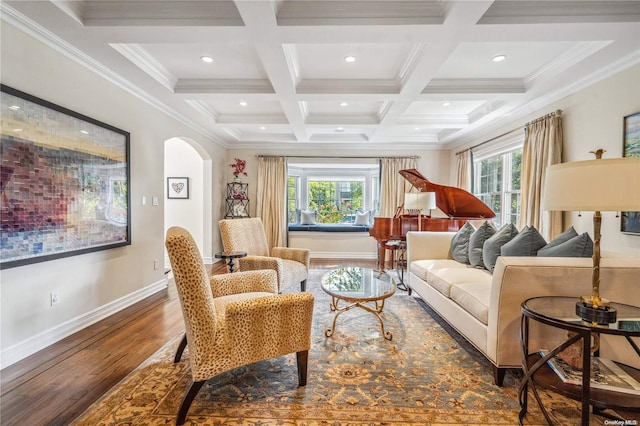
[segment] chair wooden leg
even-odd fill
[[[505,368],[501,368],[494,366],[493,367],[494,383],[498,386],[502,387],[507,369]]]
[[[176,426],[182,426],[185,422],[187,413],[191,405],[197,394],[202,387],[207,381],[199,381],[191,384],[183,399],[182,403],[179,409],[176,420]]]
[[[306,279],[302,281],[301,282],[301,291],[306,291],[306,285],[307,281]]]
[[[187,344],[187,340],[186,333],[185,333],[177,349],[174,359],[174,363],[178,363],[180,360],[185,348],[186,348]]]
[[[306,387],[307,377],[308,354],[308,350],[302,351],[296,353],[298,372],[299,386]]]

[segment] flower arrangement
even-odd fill
[[[240,174],[247,176],[249,175],[245,172],[246,162],[246,161],[238,158],[234,158],[235,162],[229,165],[229,166],[234,169],[233,174],[237,179]]]

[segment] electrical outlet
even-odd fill
[[[57,290],[50,292],[50,302],[51,306],[52,306],[59,303],[60,301],[60,295],[58,291]]]
[[[160,267],[160,263],[158,259],[154,259],[154,270],[158,270]]]

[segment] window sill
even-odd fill
[[[340,224],[317,224],[311,225],[289,224],[287,229],[291,232],[360,232],[368,232],[372,226],[369,225]]]

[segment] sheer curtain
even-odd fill
[[[262,219],[265,229],[269,248],[286,246],[286,190],[287,184],[286,161],[284,157],[259,157],[258,162],[258,175],[256,215]]]
[[[546,116],[540,118],[526,125],[526,133],[523,147],[522,164],[521,211],[520,226],[530,225],[536,227],[545,239],[550,240],[562,232],[562,212],[556,211],[546,211],[541,208],[541,199],[546,167],[561,162],[563,142],[563,134],[561,116],[562,111],[559,110]]]
[[[384,217],[393,217],[397,207],[403,203],[404,199],[405,188],[408,189],[409,184],[399,173],[400,170],[407,169],[413,169],[417,168],[417,163],[416,158],[404,157],[396,158],[381,158],[380,201],[380,209],[379,216]]]
[[[472,193],[472,168],[473,162],[471,149],[466,149],[465,151],[459,152],[456,156],[457,165],[456,167],[457,173],[456,186],[466,190]]]

